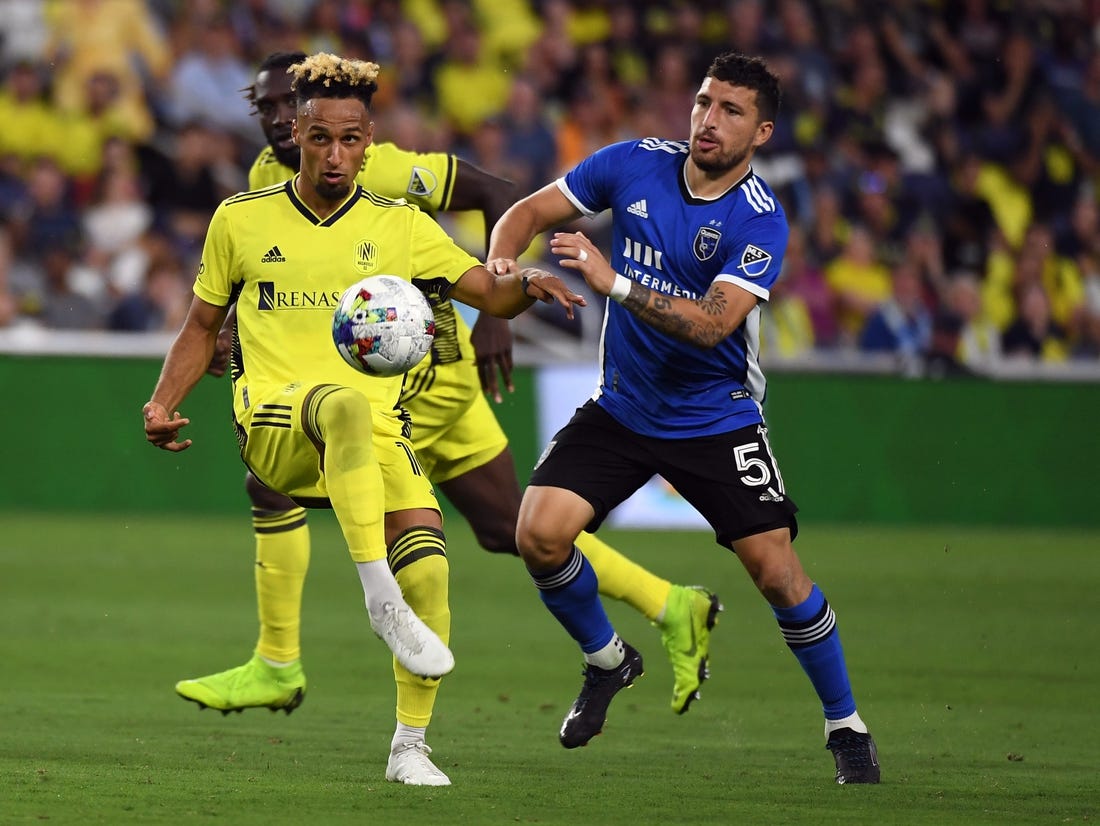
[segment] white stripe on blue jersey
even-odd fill
[[[614,270],[660,293],[700,299],[715,279],[727,281],[766,301],[780,269],[789,231],[783,209],[765,182],[752,172],[718,199],[696,198],[687,187],[684,170],[688,143],[648,138],[614,144],[594,153],[556,183],[564,194],[589,217],[610,208],[614,216],[610,263]],[[608,302],[600,346],[601,384],[594,397],[616,420],[634,431],[659,438],[681,438],[721,433],[761,422],[766,380],[758,362],[760,308],[754,309],[739,329],[711,350],[674,339],[642,321],[615,302]]]
[[[770,212],[774,212],[776,207],[774,198],[765,191],[760,180],[753,175],[743,185],[742,190],[745,194],[745,198],[758,213]]]

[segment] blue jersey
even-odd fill
[[[710,200],[693,196],[686,183],[685,166],[689,151],[687,142],[646,139],[614,144],[597,151],[556,182],[561,191],[588,217],[608,209],[613,213],[612,269],[659,293],[699,300],[714,280],[727,281],[766,301],[780,269],[789,234],[785,213],[769,187],[751,171],[721,196]],[[619,422],[637,433],[658,438],[683,438],[727,432],[761,422],[765,383],[758,361],[760,308],[757,304],[740,327],[712,350],[677,340],[644,322],[616,302],[608,301],[601,341],[601,376],[594,398]]]

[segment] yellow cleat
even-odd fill
[[[249,662],[241,666],[203,677],[178,682],[174,689],[182,698],[197,703],[200,707],[219,710],[225,715],[232,711],[240,712],[248,708],[269,708],[273,712],[281,709],[288,715],[303,702],[306,689],[306,679],[300,662],[279,668],[268,665],[259,655],[254,655]]]
[[[717,596],[701,586],[687,586],[672,585],[663,619],[657,624],[661,631],[661,639],[674,671],[674,684],[671,707],[676,714],[684,714],[693,701],[699,698],[699,687],[709,676],[709,646],[710,632],[716,624],[718,613],[724,609]]]

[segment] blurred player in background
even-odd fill
[[[398,402],[404,377],[369,376],[350,370],[334,346],[331,335],[334,300],[346,289],[350,269],[362,276],[385,272],[411,281],[427,295],[448,295],[492,314],[510,318],[532,305],[533,298],[563,305],[568,316],[585,300],[568,289],[559,277],[537,270],[502,277],[493,274],[453,242],[432,218],[415,207],[365,191],[355,181],[373,134],[369,111],[378,65],[321,53],[294,64],[294,85],[299,107],[292,134],[301,148],[300,173],[284,183],[230,197],[218,207],[208,229],[188,317],[168,353],[154,394],[143,410],[147,440],[173,452],[189,448],[190,440],[178,441],[180,429],[188,424],[177,408],[211,364],[216,340],[231,304],[237,307],[231,364],[234,424],[243,460],[253,476],[300,505],[333,508],[361,578],[372,628],[392,649],[399,693],[416,714],[430,715],[439,678],[454,668],[449,648],[448,566],[438,502],[409,442],[409,421]],[[386,779],[434,785],[450,782],[429,760],[423,725],[405,730],[400,726],[386,766]],[[251,672],[238,669],[221,687],[245,690]],[[416,705],[422,686],[430,686],[425,707]],[[299,690],[286,702],[287,711],[302,698]]]
[[[447,296],[431,296],[437,322],[432,351],[407,377],[400,402],[412,417],[412,442],[421,467],[469,522],[481,546],[492,552],[516,555],[515,529],[521,494],[508,441],[482,389],[500,400],[496,370],[511,391],[511,335],[506,322],[481,313],[472,333]],[[291,711],[303,700],[307,684],[301,661],[300,635],[302,594],[310,556],[310,538],[305,509],[260,483],[250,472],[246,478],[256,540],[256,585],[260,631],[253,658],[243,666],[176,684],[181,697],[224,711],[261,707]],[[716,596],[702,588],[674,585],[640,567],[592,535],[584,534],[577,540],[600,573],[602,593],[625,601],[657,625],[674,670],[673,711],[685,713],[708,673],[709,635],[721,607]],[[381,141],[368,146],[357,180],[365,189],[387,197],[402,198],[433,214],[442,210],[481,210],[488,231],[515,198],[512,185],[448,154],[410,152]],[[249,171],[250,190],[286,181],[300,165],[300,146],[291,138],[297,102],[287,70],[305,58],[303,53],[275,53],[263,60],[249,94],[268,142]],[[399,687],[394,748],[422,743],[438,687],[430,682],[414,681]],[[223,328],[211,373],[223,372],[232,337],[232,323]],[[415,562],[398,574],[401,582],[415,574]],[[400,780],[418,783],[419,773],[411,773]],[[433,772],[424,773],[428,781],[440,780]]]
[[[787,244],[788,226],[782,207],[750,165],[756,149],[771,137],[780,99],[779,82],[762,61],[728,53],[714,60],[695,97],[689,141],[639,140],[612,144],[592,154],[562,178],[513,205],[493,229],[488,266],[499,272],[510,271],[537,233],[610,209],[614,212],[611,265],[582,233],[558,232],[550,247],[598,293],[609,297],[601,346],[601,383],[597,392],[555,436],[534,471],[521,503],[518,545],[544,603],[582,648],[587,666],[584,687],[561,725],[560,740],[567,749],[584,745],[603,728],[611,699],[642,672],[642,656],[615,633],[599,599],[597,577],[575,539],[582,530],[596,530],[608,513],[655,474],[663,476],[710,522],[719,544],[733,550],[774,612],[784,639],[809,677],[823,705],[827,746],[835,756],[837,783],[877,783],[880,777],[875,745],[856,709],[833,611],[793,550],[797,508],[788,496],[771,450],[762,413],[765,383],[758,361],[760,302],[768,300]]]

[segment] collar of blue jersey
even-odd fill
[[[701,198],[692,194],[687,186],[686,167],[689,158],[685,156],[679,179],[679,187],[683,198],[686,203],[694,205],[703,205],[713,203],[727,197],[738,190],[747,181],[755,174],[751,165],[745,175],[720,195],[714,198]]]

